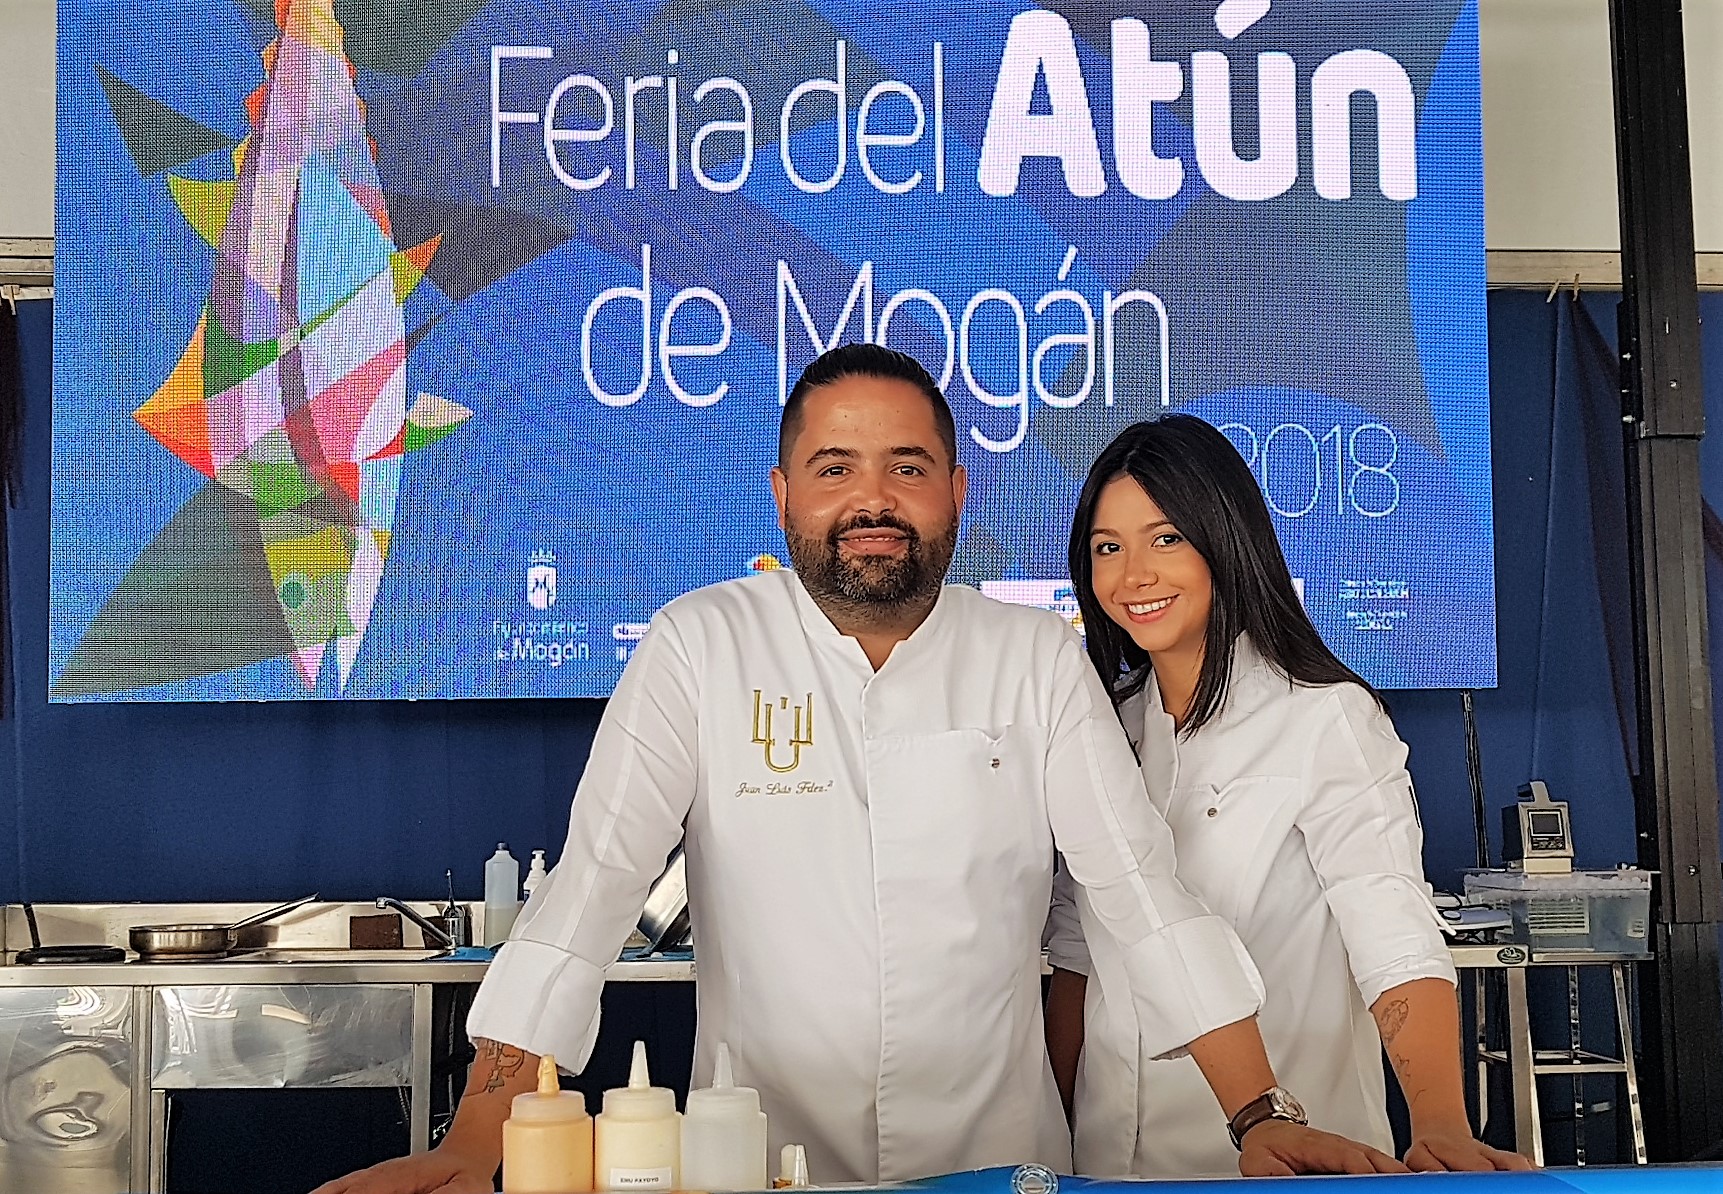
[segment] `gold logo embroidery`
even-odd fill
[[[777,712],[792,714],[792,731],[788,743],[791,753],[790,760],[786,765],[775,761],[774,750],[779,744],[773,727],[774,702],[763,698],[762,689],[753,691],[754,703],[752,743],[763,747],[764,760],[769,769],[777,773],[788,773],[799,767],[801,748],[814,745],[814,716],[811,692],[805,695],[805,703],[791,706],[788,697],[779,697],[775,703]]]

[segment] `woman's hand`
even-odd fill
[[[1341,1136],[1284,1120],[1270,1119],[1254,1126],[1243,1136],[1239,1166],[1240,1174],[1249,1177],[1306,1174],[1366,1174],[1407,1172],[1407,1166],[1376,1149]]]
[[[1518,1153],[1506,1152],[1487,1146],[1473,1137],[1468,1125],[1419,1132],[1415,1131],[1411,1146],[1405,1156],[1406,1167],[1416,1172],[1455,1171],[1525,1171],[1533,1168],[1532,1162]]]

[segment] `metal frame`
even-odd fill
[[[1475,1026],[1473,1057],[1478,1076],[1474,1120],[1483,1130],[1491,1063],[1507,1067],[1511,1090],[1515,1149],[1539,1167],[1545,1163],[1537,1078],[1563,1075],[1573,1080],[1575,1108],[1574,1135],[1576,1164],[1585,1165],[1584,1103],[1581,1094],[1582,1076],[1590,1074],[1621,1075],[1635,1164],[1647,1164],[1646,1132],[1633,1039],[1627,965],[1648,960],[1645,954],[1611,954],[1580,950],[1542,950],[1520,945],[1452,946],[1456,968],[1472,971]],[[1569,993],[1568,1048],[1539,1050],[1533,1042],[1528,994],[1528,971],[1532,968],[1566,968]],[[1607,1056],[1581,1048],[1578,989],[1580,967],[1608,966],[1611,972],[1618,1056]],[[1505,1047],[1491,1049],[1486,980],[1491,971],[1502,973],[1508,997]]]
[[[1621,215],[1623,292],[1620,319],[1629,519],[1635,600],[1635,663],[1640,755],[1635,795],[1641,864],[1660,873],[1655,900],[1654,962],[1644,966],[1646,1064],[1654,1154],[1661,1160],[1686,1159],[1723,1139],[1723,1000],[1719,991],[1718,929],[1723,926],[1723,867],[1719,866],[1718,797],[1710,672],[1698,442],[1704,431],[1681,0],[1610,0]]]

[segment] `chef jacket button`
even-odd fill
[[[1207,816],[1211,818],[1216,817],[1218,809],[1212,806],[1207,809]]]
[[[995,770],[999,769],[1001,765],[1001,760],[997,757],[995,757],[990,760],[990,767]]]

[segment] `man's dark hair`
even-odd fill
[[[811,391],[852,376],[861,376],[903,381],[915,386],[927,397],[933,409],[936,426],[952,467],[957,465],[957,447],[954,418],[946,398],[927,370],[912,357],[902,352],[871,343],[851,343],[829,350],[814,360],[803,372],[788,396],[781,415],[779,441],[779,466],[788,469],[790,452],[802,426],[806,397]]]

